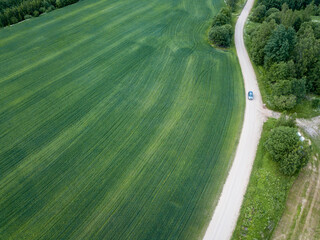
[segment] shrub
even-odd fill
[[[18,22],[18,19],[15,17],[11,17],[10,20],[10,24],[14,24]]]
[[[47,8],[47,12],[50,12],[54,10],[56,8],[52,5],[51,5]]]
[[[221,26],[226,24],[230,24],[231,22],[231,10],[228,8],[222,8],[218,14],[213,18],[212,25],[211,25],[212,27],[217,26]]]
[[[265,77],[265,80],[271,83],[274,83],[279,81],[277,80],[282,80],[291,79],[296,77],[296,68],[294,63],[292,60],[288,62],[285,62],[273,63],[267,71],[264,77]]]
[[[44,13],[46,11],[45,7],[40,7],[39,10],[40,13]]]
[[[312,99],[311,104],[313,109],[314,107],[315,109],[320,107],[320,99]]]
[[[277,109],[282,110],[289,110],[293,108],[296,104],[296,96],[292,95],[285,95],[277,96],[273,96],[272,101],[273,104]]]
[[[24,18],[26,20],[32,18],[32,16],[30,15],[25,15]]]
[[[296,117],[294,114],[293,116],[291,115],[287,116],[285,111],[283,114],[282,113],[280,117],[275,123],[275,127],[284,126],[294,128],[296,125]]]
[[[40,14],[37,10],[33,12],[33,16],[36,17],[38,17]]]
[[[229,47],[231,43],[232,37],[232,26],[229,24],[225,24],[227,25],[212,27],[209,34],[209,38],[211,42],[221,47]]]
[[[57,7],[58,8],[64,7],[63,6],[63,2],[59,0],[56,0],[55,3]]]

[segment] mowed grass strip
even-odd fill
[[[231,162],[241,127],[244,104],[244,94],[241,75],[237,60],[233,51],[226,52],[213,50],[206,41],[206,31],[210,23],[210,18],[224,5],[223,1],[160,0],[142,1],[133,0],[109,1],[87,0],[0,30],[0,130],[0,236],[4,239],[192,239],[201,238],[217,200]]]

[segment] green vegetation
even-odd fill
[[[244,200],[241,209],[236,228],[233,235],[233,239],[270,239],[271,236],[280,219],[285,208],[286,199],[290,189],[300,169],[305,166],[310,159],[311,153],[311,148],[306,141],[300,141],[295,124],[295,118],[283,115],[278,120],[274,119],[269,119],[264,125],[256,156],[251,174],[250,180]]]
[[[263,130],[258,148],[251,175],[249,184],[243,202],[235,231],[234,231],[232,239],[236,240],[243,239],[270,239],[275,227],[280,219],[284,210],[287,196],[293,182],[296,177],[283,175],[277,166],[276,162],[272,160],[271,156],[264,147],[265,144],[272,132],[279,124],[276,119],[269,119],[264,125]]]
[[[251,15],[250,20],[254,22],[247,32],[248,36],[247,39],[249,52],[254,63],[259,66],[263,66],[262,74],[259,80],[260,86],[263,90],[264,100],[270,108],[281,111],[286,110],[294,111],[298,105],[305,104],[304,102],[309,101],[306,95],[320,95],[320,80],[318,76],[320,75],[320,25],[316,22],[311,21],[311,15],[316,15],[319,7],[318,3],[310,4],[310,1],[302,1],[298,3],[295,1],[282,1],[260,0]],[[315,107],[313,113],[309,117],[319,114]],[[307,115],[306,111],[303,115]]]
[[[219,13],[214,17],[212,23],[211,28],[209,32],[209,39],[211,43],[219,47],[230,47],[232,41],[233,29],[231,25],[232,19],[232,14],[231,9],[230,7],[226,7],[221,9]]]
[[[29,19],[33,17],[38,17],[42,13],[49,12],[57,8],[61,8],[79,1],[80,0],[0,0],[0,28],[8,25],[17,23],[21,21]]]
[[[209,18],[225,5],[223,1],[163,0],[91,0],[78,3],[0,30],[1,63],[0,74],[0,127],[2,131],[0,139],[0,237],[6,239],[195,239],[201,237],[212,214],[230,166],[242,123],[245,97],[240,69],[234,52],[215,50],[208,44],[206,31],[210,25]]]
[[[272,236],[272,239],[284,239],[288,240],[301,239],[319,239],[320,219],[319,209],[320,203],[319,185],[320,179],[320,166],[319,162],[320,146],[320,138],[318,132],[316,131],[312,133],[310,130],[319,125],[319,118],[309,120],[304,120],[305,124],[301,127],[307,131],[303,133],[312,141],[312,147],[313,153],[312,160],[308,163],[307,167],[303,168],[298,177],[295,181],[288,195],[285,211],[279,223]],[[313,134],[308,136],[308,131]]]
[[[293,175],[297,173],[300,169],[306,165],[310,157],[311,150],[307,144],[300,141],[297,133],[297,129],[292,127],[286,126],[280,126],[275,128],[274,128],[266,140],[264,146],[271,156],[271,158],[279,164],[280,170],[284,175]]]

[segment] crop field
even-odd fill
[[[200,239],[211,217],[234,153],[241,126],[244,107],[244,92],[241,74],[235,53],[231,51],[214,50],[207,42],[207,31],[212,17],[224,4],[222,0],[84,0],[75,4],[0,30],[0,239],[174,239]]]

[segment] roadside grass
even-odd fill
[[[256,156],[250,178],[249,184],[246,192],[237,223],[232,239],[236,240],[243,239],[270,239],[271,236],[275,228],[283,213],[288,193],[293,182],[296,177],[288,177],[281,174],[278,169],[275,162],[271,160],[270,156],[264,149],[263,145],[270,131],[274,127],[276,120],[274,119],[269,119],[264,125]]]
[[[199,239],[210,220],[232,161],[241,130],[245,101],[243,82],[239,64],[234,51],[222,51],[213,49],[207,42],[206,30],[213,15],[224,5],[223,1],[120,0],[90,0],[77,3],[0,30],[0,103],[0,215],[0,236],[4,239]]]

